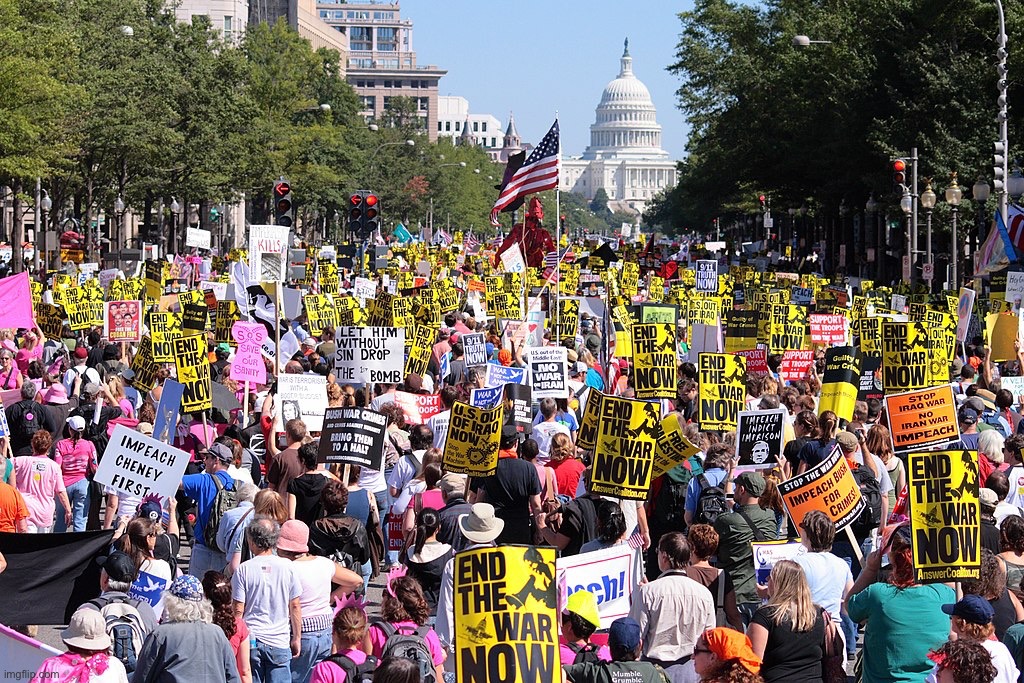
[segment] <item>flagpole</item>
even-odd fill
[[[556,165],[556,169],[558,180],[556,184],[556,206],[555,210],[556,232],[556,240],[555,247],[556,255],[559,254],[561,237],[560,193],[561,152],[560,137],[560,130]],[[560,320],[560,276],[559,283],[555,290],[555,308],[553,322],[556,326]],[[560,256],[555,268],[559,270],[562,258]],[[558,122],[558,112],[556,109],[556,125]]]

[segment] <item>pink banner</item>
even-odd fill
[[[783,353],[780,369],[780,377],[786,381],[794,381],[806,379],[808,373],[814,362],[814,352],[811,350],[788,350]]]
[[[816,344],[837,345],[846,345],[847,331],[847,320],[844,315],[836,314],[810,314],[809,319],[811,341]]]
[[[33,328],[35,324],[32,306],[31,291],[29,277],[27,272],[0,279],[0,302],[4,302],[0,309],[0,328]]]
[[[237,321],[232,325],[232,336],[238,344],[235,357],[231,364],[229,377],[233,380],[258,384],[266,384],[266,367],[261,354],[261,346],[267,335],[266,329],[262,324]]]

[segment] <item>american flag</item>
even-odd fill
[[[509,181],[502,186],[500,194],[492,209],[490,218],[492,225],[499,226],[498,214],[507,206],[516,200],[529,194],[556,188],[558,184],[560,164],[559,147],[559,125],[557,119],[537,147],[533,149],[522,166],[516,171]]]
[[[471,231],[464,239],[464,245],[466,253],[475,253],[479,248],[481,243],[479,239],[474,236]]]
[[[448,233],[441,227],[435,235],[433,241],[435,245],[444,246],[446,247],[452,244],[453,240],[452,236]]]
[[[633,549],[637,549],[642,548],[644,543],[644,538],[638,527],[633,533],[627,540],[627,545]]]
[[[551,251],[546,254],[544,260],[544,266],[547,268],[556,268],[560,262],[573,263],[575,260],[575,254],[573,249],[571,246],[559,251]]]
[[[501,231],[499,231],[498,235],[492,240],[491,245],[493,249],[499,249],[504,242],[505,237]]]

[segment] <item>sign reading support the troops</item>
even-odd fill
[[[674,326],[665,324],[634,324],[631,329],[631,339],[633,347],[634,361],[633,382],[637,399],[643,400],[675,398],[677,391],[677,372],[676,355],[674,349]]]
[[[898,454],[957,441],[961,438],[956,404],[951,385],[944,385],[939,387],[885,396],[884,400],[894,452]]]
[[[460,552],[453,561],[454,653],[458,680],[464,683],[539,683],[560,677],[556,569],[554,548],[531,546],[499,546]]]
[[[534,399],[549,398],[568,398],[569,391],[567,381],[567,349],[563,347],[542,347],[529,350],[528,361],[530,383]]]
[[[177,381],[184,385],[181,408],[184,414],[212,409],[211,381],[209,360],[206,351],[206,341],[200,336],[177,337],[173,342],[174,360],[177,370]]]
[[[403,380],[405,330],[400,328],[388,327],[339,327],[336,331],[336,340],[335,371],[338,383],[400,384]]]
[[[848,421],[852,420],[853,412],[857,398],[861,365],[859,357],[853,346],[827,348],[825,356],[825,368],[822,378],[821,397],[819,403],[819,411],[832,410],[840,418]]]
[[[503,417],[503,409],[500,405],[491,409],[482,409],[456,401],[452,408],[448,432],[442,459],[445,471],[480,476],[488,476],[496,472]]]
[[[718,265],[716,261],[712,260],[697,260],[696,265],[696,273],[695,288],[697,292],[717,293],[718,289]]]
[[[812,314],[809,316],[810,334],[812,343],[830,345],[846,343],[848,320],[842,315],[820,314]]]
[[[95,474],[94,480],[124,494],[141,497],[152,494],[168,497],[174,496],[190,458],[189,454],[118,423],[113,429],[107,448]]]
[[[349,464],[371,469],[382,471],[387,423],[386,416],[366,408],[350,407],[333,407],[327,409],[323,417],[323,430],[319,442],[318,461],[327,464]]]
[[[743,408],[745,397],[745,389],[746,359],[739,355],[714,353],[701,353],[698,357],[699,383],[699,421],[701,429],[707,431],[736,429],[738,412]]]
[[[826,514],[836,525],[837,530],[841,530],[858,518],[865,504],[858,485],[840,449],[837,445],[827,458],[802,474],[780,483],[778,488],[794,525],[798,528],[809,511],[818,510]]]
[[[782,450],[786,415],[788,411],[782,408],[770,410],[739,411],[736,440],[736,453],[739,467],[758,468],[770,467],[779,463]]]
[[[487,359],[485,335],[481,333],[461,335],[460,340],[463,344],[465,367],[477,367],[487,364]]]
[[[631,400],[608,396],[603,396],[600,406],[600,416],[591,472],[590,493],[634,500],[645,500],[649,492],[656,445],[660,429],[660,408],[658,403]]]
[[[909,497],[910,501],[913,561],[916,581],[922,583],[945,582],[980,578],[981,553],[980,534],[979,479],[977,456],[969,451],[919,451],[908,454]]]
[[[780,378],[785,381],[796,381],[806,379],[811,368],[815,363],[813,350],[787,350],[782,353],[782,358],[779,370]]]

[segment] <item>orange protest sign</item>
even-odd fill
[[[802,474],[779,484],[779,489],[790,516],[797,528],[807,513],[815,509],[823,512],[833,520],[837,529],[841,529],[857,519],[864,506],[859,487],[837,445],[828,457],[820,463]]]
[[[951,385],[944,385],[933,388],[884,396],[885,406],[889,421],[893,449],[897,454],[955,441],[960,438],[956,404]]]

